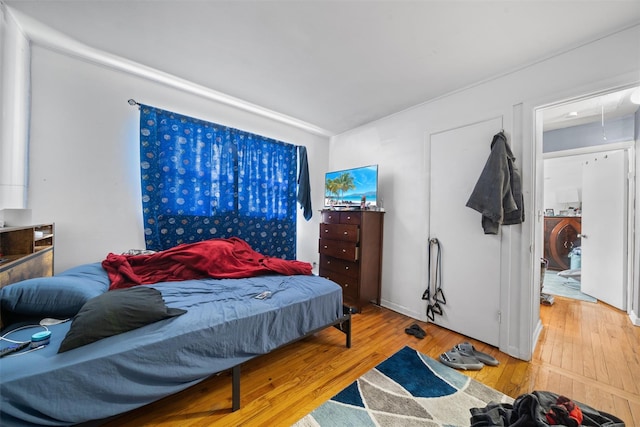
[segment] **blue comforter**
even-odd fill
[[[342,316],[342,292],[337,284],[316,276],[287,276],[274,275],[242,279],[210,279],[160,283],[149,285],[161,292],[167,306],[188,310],[186,314],[161,321],[62,353],[56,353],[72,322],[51,326],[51,343],[43,349],[19,356],[0,358],[0,424],[4,426],[44,425],[61,426],[110,417],[139,407],[194,385],[212,374],[235,366],[322,327]],[[11,339],[26,340],[40,328],[12,333]],[[271,297],[261,300],[254,297],[264,291],[271,291]]]

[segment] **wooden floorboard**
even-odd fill
[[[381,307],[369,306],[353,317],[353,344],[351,350],[345,347],[344,335],[332,327],[303,340],[254,359],[242,365],[241,392],[241,409],[231,413],[231,378],[228,372],[214,376],[182,392],[116,418],[105,424],[109,427],[158,426],[235,426],[290,425],[330,398],[363,374],[405,346],[409,346],[435,359],[454,345],[468,338],[432,324],[423,323]],[[478,349],[492,354],[502,363],[497,367],[485,367],[479,371],[463,373],[487,385],[513,397],[536,390],[546,390],[566,395],[598,409],[614,414],[624,420],[627,426],[640,426],[640,328],[632,325],[625,313],[600,302],[596,304],[556,297],[554,306],[541,306],[541,317],[544,327],[531,362],[526,362],[513,358],[484,343],[469,339]],[[405,333],[404,329],[416,322],[427,331],[427,337],[421,340]]]

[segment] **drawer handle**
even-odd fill
[[[345,286],[346,289],[349,285],[350,284],[348,284],[343,285]]]
[[[328,247],[329,246],[325,245],[324,248],[327,249]]]
[[[349,267],[347,266],[346,265],[345,270],[349,270]]]
[[[342,252],[345,253],[346,253],[346,249],[343,249]]]
[[[348,232],[346,231],[342,234],[347,235],[348,235]]]
[[[329,230],[327,229],[323,230],[326,232],[324,233],[328,233]]]
[[[347,216],[347,219],[349,220],[352,218],[349,216]]]

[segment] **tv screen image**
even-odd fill
[[[325,207],[349,207],[353,208],[360,207],[361,202],[363,195],[366,199],[366,209],[377,207],[378,174],[378,165],[366,166],[343,170],[328,172],[325,176]]]

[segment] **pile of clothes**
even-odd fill
[[[571,427],[585,426],[602,427],[624,427],[625,423],[621,419],[578,402],[572,400],[568,397],[545,391],[534,391],[530,393],[524,394],[515,399],[514,404],[502,403],[491,403],[483,408],[471,408],[471,427],[505,426],[532,427],[557,425]]]

